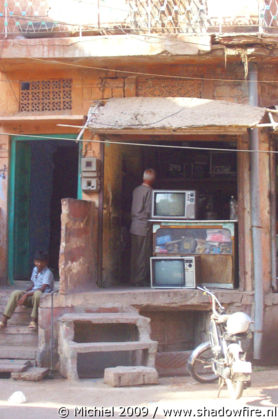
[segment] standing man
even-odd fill
[[[149,259],[151,255],[151,226],[148,221],[151,215],[151,206],[152,186],[155,182],[156,174],[153,169],[146,169],[143,174],[143,183],[134,189],[133,193],[131,213],[131,219],[132,219],[130,231],[131,235],[131,283],[136,286],[145,286],[149,285]]]
[[[32,307],[31,321],[28,327],[34,330],[37,326],[38,312],[41,294],[53,291],[54,281],[54,277],[51,271],[48,267],[48,254],[42,251],[36,251],[34,258],[34,267],[31,278],[31,286],[25,291],[16,290],[12,292],[0,322],[0,329],[7,327],[7,323],[17,306],[22,306]]]

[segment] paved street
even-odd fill
[[[111,388],[103,384],[102,380],[83,380],[77,383],[71,383],[63,379],[47,380],[37,383],[31,383],[17,382],[10,379],[0,379],[0,419],[12,418],[21,419],[38,419],[67,417],[71,418],[78,417],[155,417],[159,419],[165,417],[273,417],[278,414],[274,409],[278,402],[278,372],[277,368],[257,369],[253,376],[252,387],[246,390],[242,398],[238,401],[231,401],[225,389],[222,393],[221,398],[217,399],[217,390],[215,384],[203,385],[197,383],[188,377],[164,378],[160,379],[160,384],[156,386],[124,388]],[[7,399],[13,392],[18,390],[23,391],[27,399],[26,403],[19,406],[9,405]],[[66,407],[59,416],[58,410],[62,407]],[[125,408],[130,406],[130,410]]]

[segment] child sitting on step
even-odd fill
[[[54,281],[54,275],[48,267],[48,255],[42,251],[36,251],[34,258],[34,267],[31,278],[31,285],[26,291],[16,290],[12,292],[3,314],[2,319],[0,322],[0,329],[7,327],[7,323],[10,317],[11,317],[17,306],[23,306],[32,307],[31,317],[31,321],[28,327],[34,330],[37,326],[38,312],[41,294],[53,291]]]

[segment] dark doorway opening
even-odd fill
[[[11,254],[11,259],[12,268],[9,273],[13,272],[12,279],[17,280],[29,280],[33,265],[33,255],[37,248],[49,252],[49,265],[58,279],[58,271],[61,225],[61,198],[78,198],[78,178],[79,146],[72,141],[58,140],[39,140],[27,141],[15,141],[14,154],[14,188],[11,188],[13,196],[11,203],[14,207],[14,217],[13,248]]]

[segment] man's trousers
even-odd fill
[[[131,268],[130,279],[131,283],[136,284],[141,284],[145,282],[149,283],[150,265],[150,257],[152,253],[151,250],[151,232],[148,232],[146,236],[142,236],[131,234]]]

